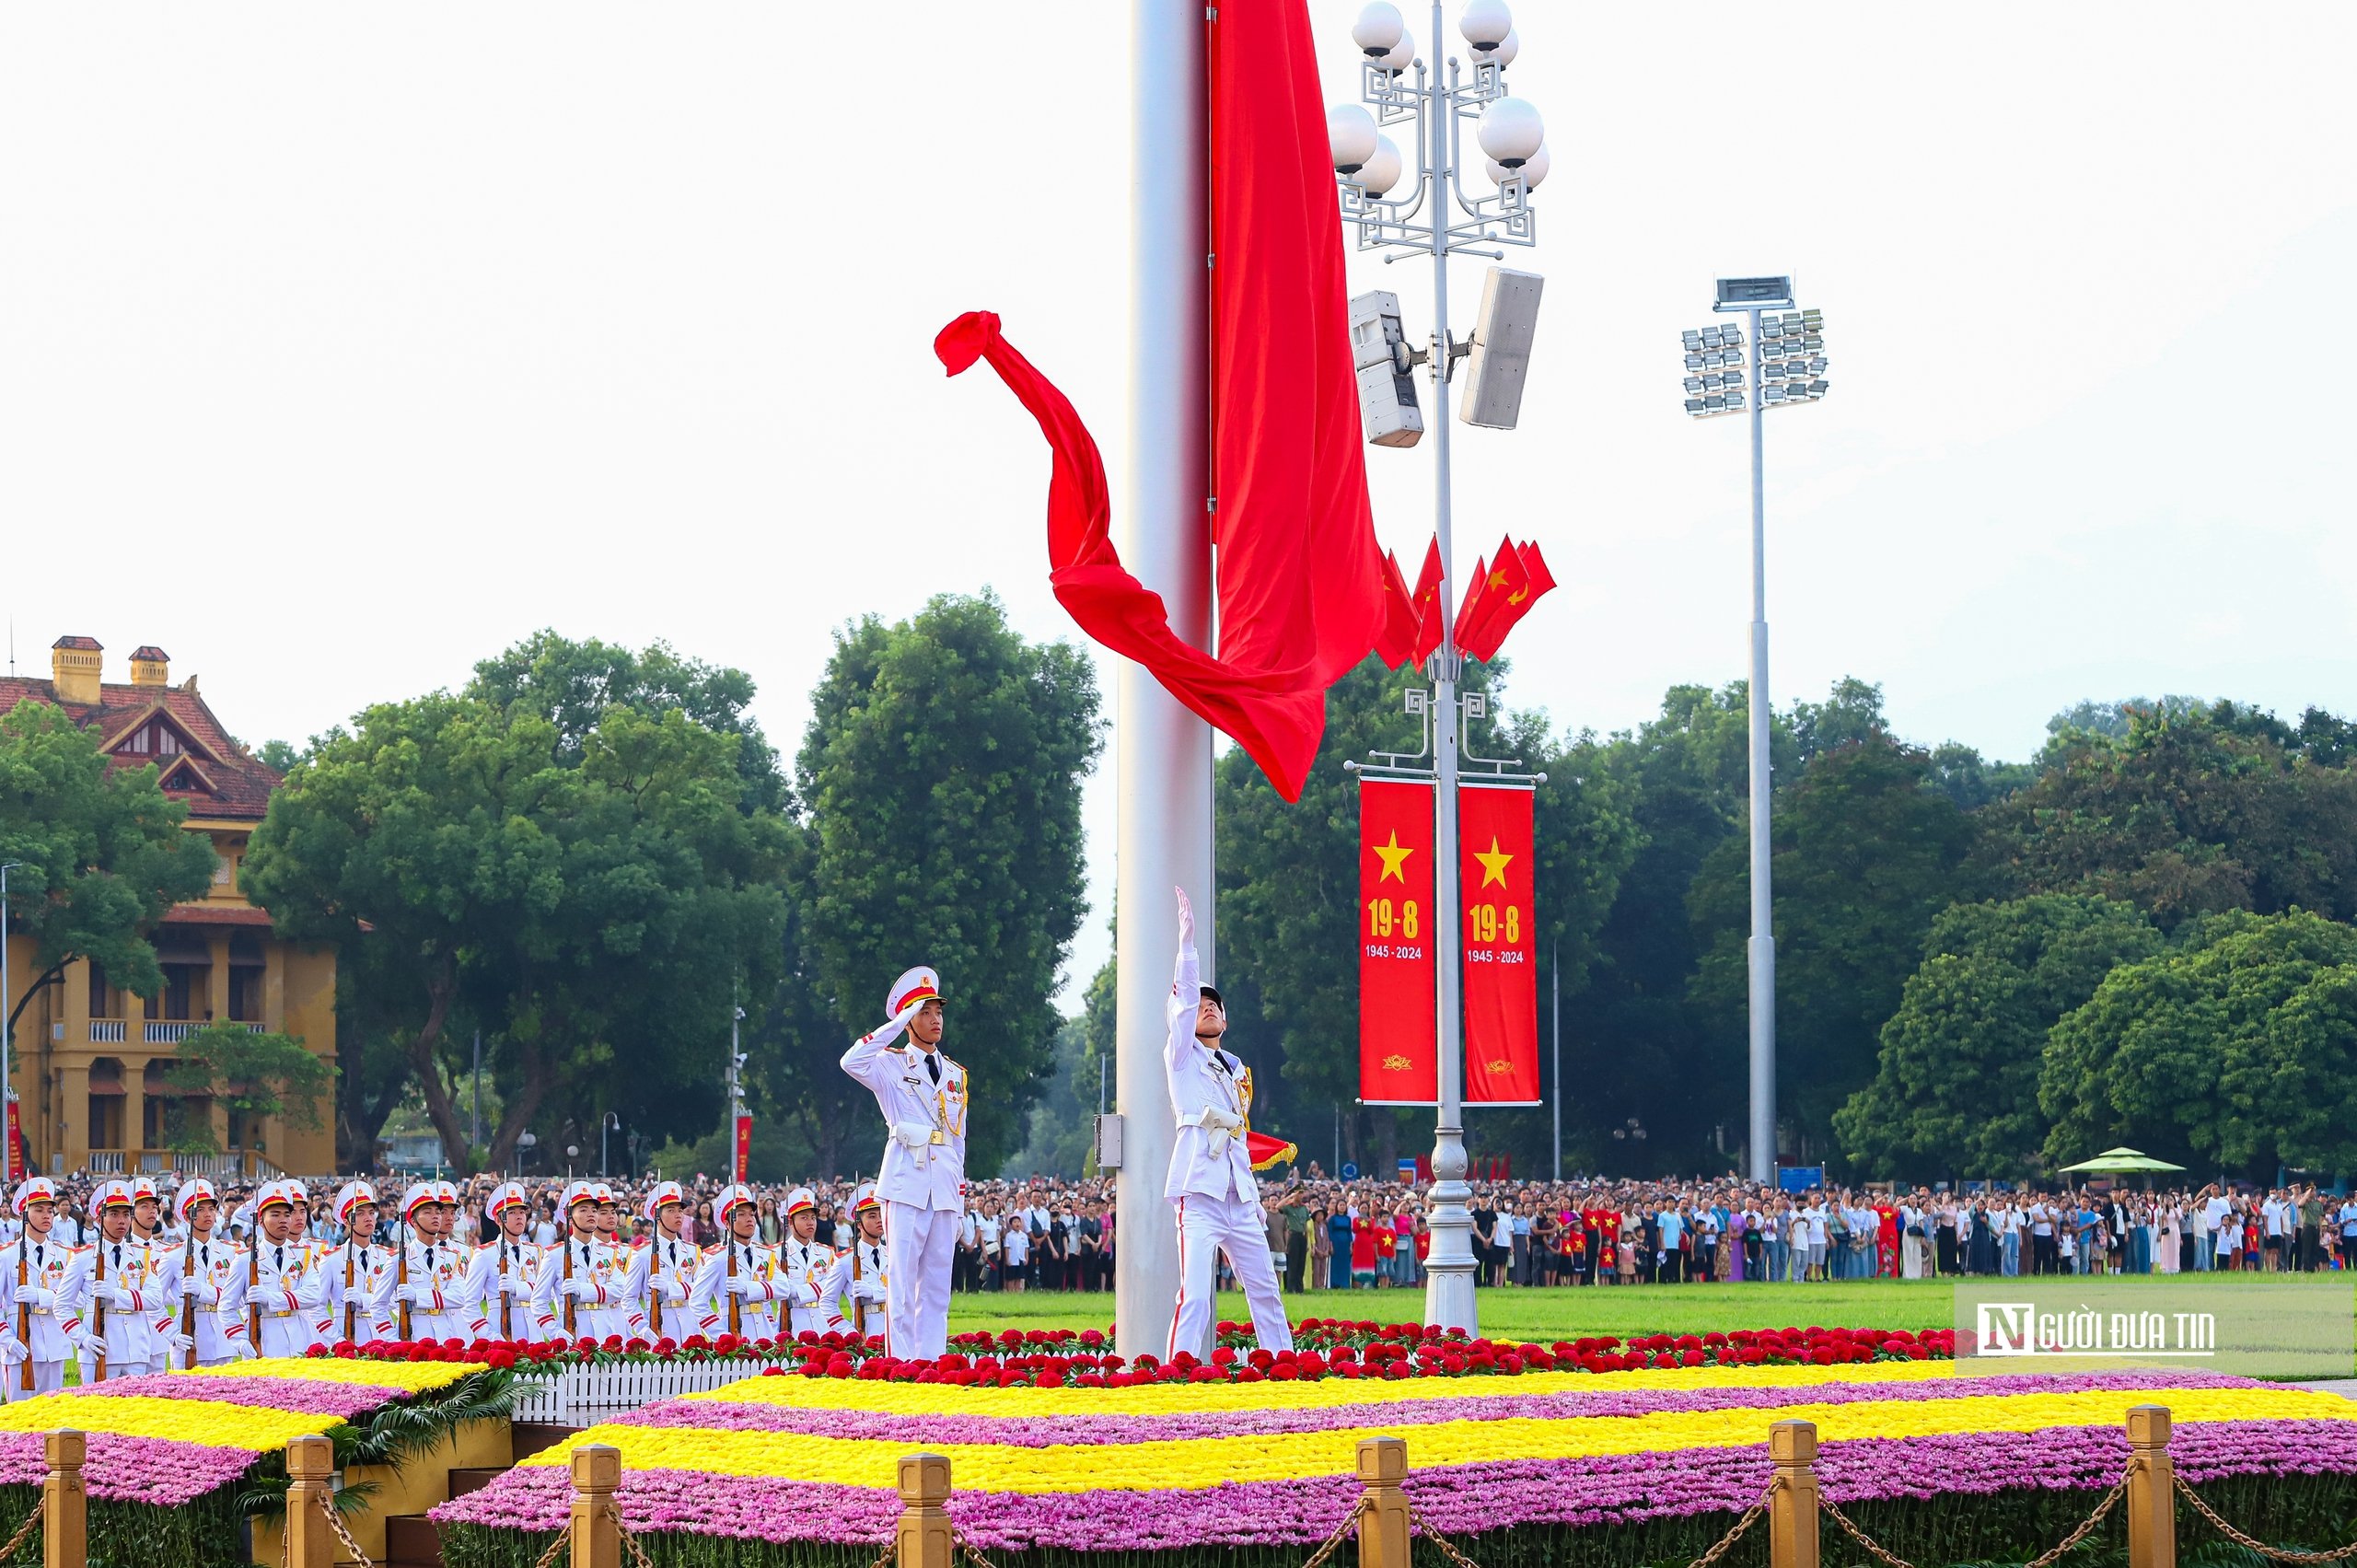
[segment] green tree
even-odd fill
[[[2235,912],[2188,923],[2173,948],[2113,970],[2085,1004],[2059,1020],[2050,1034],[2040,1077],[2039,1104],[2053,1123],[2044,1149],[2049,1164],[2063,1165],[2112,1144],[2125,1143],[2180,1163],[2272,1179],[2277,1163],[2316,1153],[2327,1165],[2357,1161],[2345,1129],[2320,1125],[2357,1097],[2357,1066],[2345,1034],[2333,1034],[2357,961],[2357,930],[2305,911],[2272,916]],[[2306,1104],[2285,1104],[2286,1094],[2303,1095]]]
[[[164,1075],[165,1086],[176,1096],[167,1131],[175,1153],[218,1154],[210,1117],[187,1114],[186,1098],[194,1098],[226,1108],[232,1121],[274,1117],[299,1130],[319,1128],[321,1104],[332,1092],[333,1069],[298,1038],[283,1032],[254,1031],[242,1023],[218,1021],[191,1030],[182,1038]]]
[[[775,981],[794,844],[779,818],[743,810],[737,737],[706,729],[681,712],[610,708],[573,749],[552,721],[515,705],[438,693],[363,711],[350,730],[331,731],[277,794],[245,860],[245,887],[286,935],[366,949],[366,1008],[401,1044],[451,1163],[494,1167],[506,1164],[517,1136],[543,1112],[585,1132],[610,1108],[649,1137],[707,1127],[716,1117],[732,993],[762,995]],[[488,1149],[472,1151],[450,1087],[459,1065],[454,1025],[463,1016],[480,1024],[504,1109]]]
[[[1255,1125],[1301,1140],[1324,1131],[1332,1106],[1354,1107],[1358,1085],[1359,807],[1357,781],[1341,764],[1378,749],[1414,749],[1416,733],[1403,715],[1405,691],[1422,680],[1419,671],[1390,671],[1370,658],[1329,690],[1320,756],[1297,803],[1284,803],[1239,750],[1220,759],[1215,782],[1219,971],[1230,1005],[1232,1033],[1248,1057],[1273,1042],[1283,1066],[1258,1063]],[[1591,737],[1556,744],[1542,713],[1511,713],[1478,749],[1521,759],[1549,776],[1536,796],[1536,946],[1541,956],[1560,952],[1568,976],[1585,972],[1595,936],[1636,845],[1636,833]],[[1428,1112],[1351,1111],[1352,1153],[1363,1128],[1373,1167],[1388,1169],[1409,1124],[1429,1121]],[[1538,1121],[1519,1126],[1486,1111],[1481,1133],[1492,1149],[1532,1138]],[[1466,690],[1496,698],[1506,672],[1504,661],[1468,667]]]
[[[2038,1109],[2038,1081],[2049,1031],[2060,1017],[2084,1003],[2116,966],[2152,956],[2163,941],[2141,912],[2123,902],[2050,893],[2022,900],[1954,905],[1933,920],[1921,967],[1907,979],[1897,1011],[1880,1029],[1876,1074],[1834,1117],[1834,1132],[1845,1156],[1873,1175],[2014,1176],[2039,1156],[2047,1126]]]
[[[1969,863],[1981,829],[1930,782],[1929,756],[1877,731],[1869,738],[1817,754],[1775,798],[1771,820],[1771,874],[1776,954],[1778,1105],[1811,1151],[1829,1147],[1833,1112],[1874,1077],[1877,1033],[1898,1006],[1906,978],[1917,968],[1933,919],[1952,902],[1978,897],[1984,880]],[[1697,873],[1688,901],[1704,948],[1693,980],[1693,996],[1710,1011],[1728,1055],[1739,1061],[1747,1017],[1749,871],[1746,840],[1730,837],[1716,848]],[[1730,1071],[1730,1089],[1744,1081]]]
[[[33,938],[36,958],[17,996],[2,999],[10,1035],[29,999],[78,958],[96,962],[112,983],[153,998],[164,981],[146,934],[175,903],[200,899],[209,887],[216,859],[206,836],[182,829],[187,807],[162,794],[156,767],[110,768],[96,736],[52,703],[27,700],[0,718],[0,860],[17,863],[9,874],[9,917],[14,929]]]
[[[1066,1018],[1057,1036],[1053,1071],[1045,1092],[1028,1112],[1027,1142],[1010,1156],[1000,1176],[1010,1180],[1039,1175],[1075,1178],[1093,1172],[1094,1132],[1097,1101],[1097,1080],[1094,1065],[1085,1065],[1087,1027],[1084,1018]]]
[[[2239,908],[2272,914],[2297,906],[2345,920],[2357,915],[2357,770],[2322,766],[2286,748],[2271,717],[2263,723],[2230,703],[2201,708],[2132,710],[2119,738],[2081,729],[2063,732],[2058,761],[2036,783],[1991,809],[1997,834],[1989,842],[2021,891],[2084,891],[2136,903],[2166,929],[2195,916]]]
[[[639,653],[595,639],[576,642],[543,629],[492,658],[479,662],[465,693],[503,707],[524,709],[556,726],[558,756],[576,762],[587,754],[590,739],[609,711],[620,706],[652,717],[676,710],[708,730],[739,737],[736,763],[744,786],[742,805],[747,811],[787,812],[792,803],[776,751],[749,714],[757,686],[744,671],[685,657],[660,641]]]
[[[911,620],[888,626],[872,615],[839,633],[795,766],[812,845],[807,909],[797,919],[799,978],[816,1016],[762,1055],[762,1075],[772,1101],[801,1119],[822,1168],[842,1171],[847,1151],[863,1166],[877,1149],[871,1100],[837,1065],[845,1044],[882,1021],[886,989],[902,970],[921,962],[939,970],[950,1015],[946,1047],[970,1065],[976,1092],[969,1111],[969,1170],[996,1171],[1026,1134],[1024,1116],[1052,1068],[1060,1020],[1051,1000],[1085,907],[1080,787],[1102,747],[1098,696],[1089,658],[1068,643],[1029,644],[1008,626],[1003,604],[988,595],[935,597]]]

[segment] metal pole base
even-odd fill
[[[1428,1196],[1428,1224],[1432,1239],[1425,1266],[1427,1274],[1424,1322],[1429,1326],[1462,1330],[1469,1338],[1480,1335],[1475,1280],[1478,1264],[1471,1249],[1473,1225],[1469,1206],[1470,1190],[1464,1179],[1469,1167],[1460,1128],[1440,1128],[1432,1164],[1435,1179]]]

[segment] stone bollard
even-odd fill
[[[286,1548],[286,1568],[336,1568],[336,1544],[326,1512],[332,1501],[333,1446],[327,1437],[316,1434],[295,1437],[286,1447],[286,1466],[291,1483],[286,1495],[284,1527]]]
[[[950,1462],[946,1458],[930,1454],[905,1455],[899,1462],[899,1492],[903,1505],[896,1532],[898,1568],[950,1568],[954,1552],[951,1522],[945,1507],[951,1492]]]
[[[620,1541],[612,1507],[621,1469],[619,1449],[607,1445],[588,1445],[574,1449],[569,1458],[575,1493],[569,1520],[571,1568],[620,1568]]]
[[[1357,1476],[1364,1484],[1365,1511],[1361,1517],[1358,1529],[1360,1568],[1409,1568],[1411,1548],[1410,1510],[1402,1487],[1408,1471],[1407,1448],[1403,1439],[1382,1437],[1361,1440],[1356,1450]]]
[[[44,1568],[86,1568],[87,1552],[87,1497],[82,1471],[86,1452],[86,1438],[80,1431],[62,1430],[46,1433],[44,1442],[47,1475],[43,1484]]]
[[[2130,1450],[2126,1496],[2130,1568],[2176,1568],[2175,1493],[2173,1461],[2168,1451],[2172,1417],[2165,1406],[2132,1407],[2125,1416]]]
[[[1770,1500],[1771,1568],[1819,1568],[1819,1496],[1813,1466],[1817,1451],[1817,1429],[1811,1421],[1779,1421],[1771,1427],[1771,1452],[1774,1466],[1773,1487]]]

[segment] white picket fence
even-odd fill
[[[669,1398],[715,1389],[752,1376],[762,1376],[769,1365],[795,1364],[756,1360],[734,1360],[723,1362],[670,1362],[567,1367],[518,1401],[513,1421],[582,1426]]]

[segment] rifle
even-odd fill
[[[741,1336],[741,1297],[730,1291],[728,1309],[728,1332],[733,1336]],[[734,1237],[732,1228],[725,1244],[727,1248],[726,1277],[733,1281],[737,1276],[737,1248],[739,1244]]]
[[[29,1395],[34,1391],[34,1372],[30,1353],[30,1307],[23,1298],[23,1293],[29,1284],[29,1268],[27,1251],[29,1226],[27,1232],[20,1235],[17,1282],[19,1299],[17,1334],[27,1352],[27,1356],[20,1368],[20,1390]]]
[[[662,1309],[662,1295],[657,1272],[661,1266],[660,1248],[656,1245],[661,1235],[658,1222],[656,1237],[649,1239],[649,1318],[650,1338],[657,1340],[663,1338]]]
[[[569,1339],[575,1334],[576,1325],[575,1300],[568,1291],[564,1295],[563,1321],[566,1333]],[[568,1283],[573,1279],[574,1266],[574,1244],[576,1238],[570,1235],[565,1238],[562,1279]]]
[[[397,1271],[397,1294],[400,1297],[398,1314],[401,1339],[404,1342],[412,1340],[412,1307],[405,1295],[408,1274],[408,1228],[405,1224],[399,1246]]]
[[[501,1241],[500,1268],[500,1285],[502,1339],[513,1340],[512,1317],[512,1298],[505,1287],[508,1275],[508,1242],[503,1234]]]
[[[106,1327],[106,1302],[101,1293],[94,1297],[94,1329],[99,1343],[95,1363],[94,1382],[104,1382],[106,1375],[105,1330]],[[105,1283],[106,1252],[107,1240],[102,1230],[97,1245],[96,1284],[101,1288]]]
[[[254,1295],[259,1277],[259,1245],[263,1237],[257,1214],[255,1227],[250,1237],[248,1250],[249,1260],[248,1302],[250,1344],[255,1356],[262,1355],[261,1342],[261,1308]]]
[[[353,1239],[347,1235],[344,1307],[344,1340],[353,1341],[355,1335],[355,1318],[356,1308],[352,1295],[354,1283],[354,1261],[353,1254]]]
[[[865,1298],[855,1295],[853,1298],[854,1310],[853,1320],[855,1332],[865,1339],[867,1304]],[[860,1237],[854,1232],[852,1252],[852,1280],[855,1286],[861,1279]]]
[[[197,1353],[195,1345],[196,1310],[194,1295],[184,1295],[181,1320],[181,1332],[191,1340],[186,1354],[186,1369],[193,1371],[197,1365]],[[192,1225],[186,1242],[183,1272],[183,1283],[189,1278],[195,1262],[195,1241]]]

